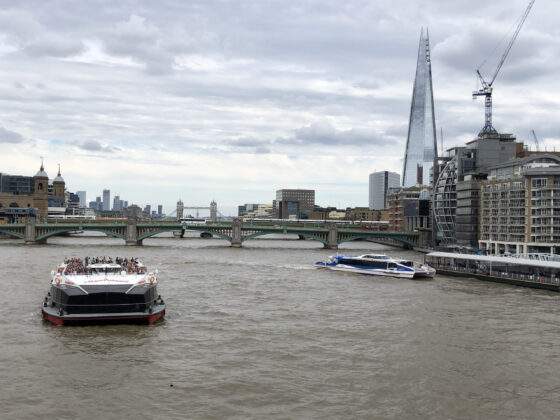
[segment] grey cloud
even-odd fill
[[[307,126],[301,127],[293,131],[291,135],[284,137],[278,137],[274,139],[252,138],[238,138],[231,140],[223,141],[223,146],[229,151],[252,152],[258,154],[277,152],[282,153],[291,152],[294,146],[300,147],[300,152],[305,153],[305,148],[322,147],[358,147],[367,148],[394,145],[401,143],[401,140],[391,134],[385,133],[379,133],[374,130],[360,129],[339,130],[327,121],[317,121]]]
[[[4,34],[8,43],[34,58],[39,57],[66,57],[78,54],[83,50],[83,45],[80,40],[66,34],[55,33],[44,26],[29,11],[12,9],[0,11],[0,33]]]
[[[120,56],[130,57],[146,65],[147,72],[153,74],[161,74],[171,71],[174,58],[172,54],[164,48],[162,37],[159,28],[146,18],[132,13],[127,20],[116,24],[102,35],[102,39],[105,47],[108,53]]]
[[[392,143],[389,139],[372,130],[360,129],[338,130],[328,122],[322,121],[295,130],[294,137],[285,140],[284,143],[289,143],[305,145],[340,146],[340,145],[353,146],[382,146]]]
[[[104,145],[99,142],[95,140],[85,140],[87,141],[79,142],[75,143],[76,146],[81,149],[90,152],[107,152],[109,153],[114,152],[122,150],[117,147],[108,145]]]
[[[2,126],[0,126],[0,143],[10,143],[14,144],[21,143],[25,142],[25,138],[20,134],[14,131],[9,130]]]
[[[39,57],[43,56],[52,57],[67,57],[77,55],[84,51],[84,44],[79,40],[75,40],[64,37],[51,35],[47,35],[26,45],[23,51],[27,54],[33,57]]]

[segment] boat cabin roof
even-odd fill
[[[390,257],[386,255],[380,254],[365,254],[358,257],[361,258],[374,259],[381,260],[379,259],[385,260],[390,259]]]

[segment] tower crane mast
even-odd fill
[[[540,148],[538,139],[534,130],[533,128],[531,131],[535,144],[536,150],[536,151],[540,151]]]
[[[480,134],[493,133],[497,133],[492,124],[492,98],[493,84],[497,77],[510,52],[512,47],[516,40],[522,27],[536,0],[530,0],[530,1],[519,21],[519,22],[499,61],[490,81],[485,80],[481,73],[480,68],[476,70],[477,75],[481,83],[481,88],[478,90],[473,92],[473,99],[475,99],[479,96],[485,96],[485,124]]]

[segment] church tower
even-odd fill
[[[65,182],[61,175],[60,167],[60,163],[58,166],[58,173],[56,177],[53,181],[53,195],[58,198],[62,200],[62,202],[64,202],[65,196]]]
[[[49,179],[47,173],[45,172],[43,162],[41,162],[41,166],[38,172],[34,176],[33,207],[37,209],[37,214],[38,218],[42,220],[46,219],[48,212],[48,181]]]

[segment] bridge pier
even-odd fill
[[[241,248],[242,244],[242,232],[241,228],[242,226],[242,222],[240,218],[234,218],[232,222],[231,243],[231,247],[240,248]]]
[[[28,218],[28,219],[25,226],[25,236],[24,238],[25,244],[35,244],[39,242],[36,239],[37,235],[36,222],[34,218]]]
[[[138,230],[137,225],[136,223],[129,220],[126,227],[126,232],[125,241],[126,245],[133,246],[140,246],[142,245],[142,241],[138,236]]]
[[[328,249],[332,249],[334,250],[338,249],[338,229],[336,225],[330,225],[329,228],[327,236],[327,241],[324,245],[324,248]]]

